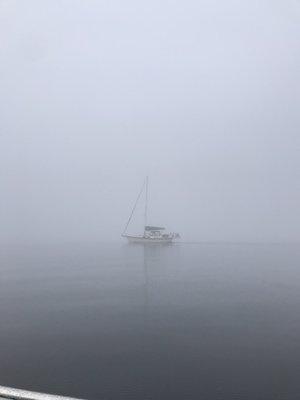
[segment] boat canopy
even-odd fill
[[[163,227],[149,226],[145,226],[145,231],[160,231],[166,229]]]

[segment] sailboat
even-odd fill
[[[148,203],[148,178],[147,176],[139,193],[133,208],[122,234],[122,237],[126,238],[130,243],[145,243],[143,244],[152,243],[157,243],[166,244],[171,243],[176,239],[180,237],[178,233],[166,233],[164,227],[147,225]],[[138,203],[144,191],[145,191],[145,197],[144,220],[144,230],[143,234],[139,235],[131,235],[126,232],[136,209]]]

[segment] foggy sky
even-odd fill
[[[149,175],[150,184],[149,223],[164,225],[172,231],[180,232],[184,240],[265,241],[298,241],[300,237],[299,205],[300,201],[300,163],[299,158],[300,136],[300,3],[292,0],[244,1],[233,0],[137,1],[29,0],[25,1],[1,0],[0,7],[0,241],[45,240],[63,241],[76,240],[118,240],[145,176]]]

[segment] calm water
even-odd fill
[[[22,388],[94,399],[196,399],[216,399],[283,400],[300,399],[300,251],[297,245],[250,245],[190,244],[150,247],[120,244],[75,244],[62,246],[54,245],[11,246],[0,249],[0,384]]]

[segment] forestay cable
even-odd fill
[[[131,213],[129,218],[127,222],[123,232],[122,234],[123,236],[126,232],[133,215],[139,200],[143,192],[146,182],[146,180],[145,180],[142,187],[140,192],[137,198]]]

